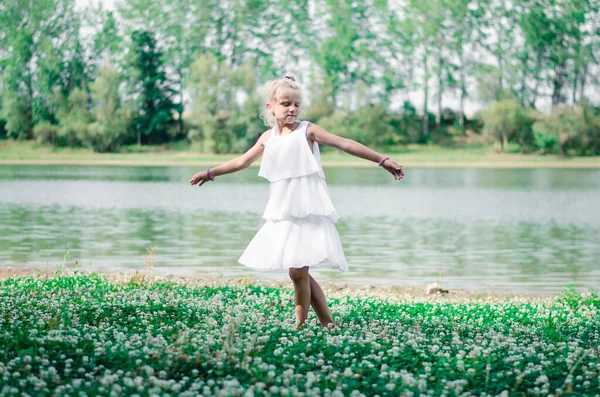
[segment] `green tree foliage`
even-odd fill
[[[552,123],[547,122],[547,120],[541,120],[536,122],[532,125],[532,129],[534,137],[534,145],[542,154],[546,154],[553,153],[555,148],[558,143],[558,131],[554,127]]]
[[[393,144],[397,143],[391,123],[391,116],[386,109],[378,105],[373,105],[363,108],[355,113],[339,112],[320,120],[320,124],[326,129],[335,134],[355,140],[364,144],[382,146],[386,144]]]
[[[27,10],[21,10],[17,1],[11,1],[0,9],[1,15],[0,24],[3,28],[3,52],[2,67],[3,74],[2,78],[3,84],[3,116],[6,120],[6,127],[8,135],[20,139],[31,137],[33,125],[33,83],[32,60],[34,53],[33,27],[28,27],[29,23],[14,29],[14,23],[27,18]]]
[[[509,92],[514,82],[515,75],[512,71],[515,48],[516,38],[518,33],[516,21],[517,13],[514,4],[508,0],[477,0],[477,6],[483,9],[478,28],[480,38],[478,41],[479,48],[486,50],[489,55],[493,58],[493,66],[495,66],[497,85],[495,100],[507,99],[505,93]]]
[[[256,116],[260,107],[264,106],[263,100],[257,92],[258,85],[256,73],[256,65],[253,60],[249,59],[233,71],[231,80],[232,86],[236,88],[236,93],[244,98],[243,102],[235,101],[230,107],[232,110],[228,126],[234,133],[234,141],[231,147],[231,151],[236,152],[241,152],[245,151],[255,144],[259,137],[267,128],[262,121]]]
[[[58,134],[59,126],[48,121],[44,120],[35,125],[33,133],[36,142],[40,144],[46,144],[55,145],[56,139]]]
[[[343,104],[346,109],[352,109],[352,103],[343,99],[351,99],[353,89],[357,82],[370,82],[371,76],[369,72],[374,49],[371,45],[374,38],[370,31],[366,14],[368,10],[367,2],[363,0],[356,1],[342,0],[344,1],[329,0],[322,2],[320,10],[330,17],[322,22],[319,31],[326,36],[311,50],[312,58],[322,74],[322,88],[327,87],[330,91],[324,94],[336,105]],[[339,98],[342,93],[344,98]]]
[[[231,73],[230,68],[210,52],[199,56],[191,66],[189,87],[193,102],[192,113],[192,121],[194,126],[188,134],[189,140],[200,142],[202,149],[214,148],[218,152],[222,150],[227,151],[227,143],[224,149],[220,144],[213,143],[219,126],[224,124],[219,119],[225,117],[221,114],[226,111],[231,101],[231,86],[229,82]]]
[[[130,92],[135,98],[135,113],[133,118],[134,128],[137,134],[137,145],[144,143],[160,143],[168,141],[167,126],[173,122],[173,115],[177,108],[172,99],[174,92],[163,65],[162,56],[156,45],[156,41],[151,32],[147,31],[133,31],[132,36],[132,46],[128,55],[129,64],[131,68],[130,83]]]
[[[6,122],[5,127],[8,135],[17,139],[23,139],[28,137],[32,128],[31,109],[26,97],[17,95],[9,90],[5,90],[4,93],[2,115]]]
[[[533,120],[529,109],[523,107],[518,103],[512,100],[504,100],[493,102],[486,110],[481,113],[481,117],[484,122],[484,134],[499,141],[501,146],[501,150],[504,151],[510,139],[516,140],[519,144],[522,151],[526,150],[528,145],[532,144],[533,138],[531,128]]]
[[[466,133],[467,126],[473,125],[464,115],[469,99],[484,109],[485,135],[502,143],[517,143],[523,151],[533,150],[540,153],[589,154],[598,153],[597,115],[587,101],[594,100],[600,81],[600,3],[596,0],[357,0],[117,0],[114,12],[91,6],[84,14],[75,11],[75,0],[3,0],[0,11],[0,136],[37,140],[48,144],[89,146],[98,151],[115,151],[124,143],[157,144],[181,138],[201,143],[202,149],[223,153],[243,151],[254,143],[264,128],[256,113],[262,105],[258,87],[267,80],[292,72],[305,88],[305,116],[330,128],[333,132],[375,145],[434,142],[443,145]],[[551,104],[555,109],[548,120],[530,109],[548,109]],[[457,111],[445,109],[453,98]],[[417,110],[409,103],[419,94]],[[107,64],[113,72],[102,71]]]
[[[59,89],[66,97],[72,88],[80,86],[85,77],[85,67],[84,52],[78,39],[80,15],[74,11],[75,2],[71,0],[43,0],[32,2],[24,2],[17,0],[6,0],[0,8],[0,42],[1,66],[4,98],[11,97],[4,111],[7,121],[7,128],[10,135],[17,138],[33,138],[33,128],[35,124],[45,120],[55,124],[58,98],[54,93]]]
[[[57,113],[57,118],[59,122],[59,126],[56,138],[53,143],[57,146],[66,146],[71,147],[78,146],[82,146],[87,134],[87,129],[92,120],[92,116],[89,110],[88,104],[89,100],[87,91],[80,88],[73,88],[67,98],[61,105]]]
[[[119,86],[120,88],[121,78],[117,70],[108,66],[101,69],[98,79],[91,86],[92,111],[95,121],[89,125],[84,140],[84,144],[97,152],[113,152],[118,151],[123,142],[127,138],[129,123],[129,118],[126,109],[122,107]]]
[[[259,108],[263,104],[257,92],[256,67],[250,59],[238,67],[231,69],[211,53],[201,55],[193,64],[190,77],[193,101],[193,114],[192,121],[194,125],[187,136],[192,140],[199,142],[216,153],[226,153],[244,151],[251,147],[266,128],[257,116]],[[241,103],[237,100],[239,95],[244,98]]]
[[[450,53],[446,84],[450,88],[456,90],[459,98],[459,105],[458,118],[460,127],[464,129],[465,119],[465,101],[469,96],[468,83],[469,77],[473,76],[473,70],[475,65],[475,61],[472,51],[477,40],[477,22],[481,15],[481,9],[472,7],[472,0],[447,0],[449,30],[450,34],[448,40],[448,49]]]
[[[591,155],[595,155],[600,153],[600,146],[598,143],[598,137],[600,137],[600,117],[597,110],[584,104],[580,106],[565,106],[555,108],[550,115],[540,115],[538,120],[533,126],[536,147],[543,153],[552,153],[557,147],[563,156],[568,154]]]
[[[118,67],[122,61],[121,56],[124,51],[122,37],[122,32],[121,32],[114,12],[105,10],[100,7],[96,9],[93,8],[88,11],[87,17],[91,20],[92,25],[98,28],[94,35],[92,44],[93,52],[96,61],[101,63],[105,62],[112,67]]]
[[[130,34],[137,30],[144,30],[151,26],[158,51],[162,54],[162,58],[165,68],[169,70],[173,88],[177,93],[171,98],[176,105],[175,109],[178,114],[177,119],[180,137],[183,133],[184,129],[183,115],[185,86],[190,66],[196,54],[205,49],[207,30],[215,24],[211,19],[210,14],[212,8],[207,1],[172,0],[129,0],[120,3],[119,9],[121,17],[125,20],[127,29]]]
[[[427,115],[429,112],[430,82],[434,60],[438,60],[435,65],[438,72],[438,88],[440,96],[443,88],[439,83],[442,79],[444,58],[440,41],[444,35],[443,27],[445,20],[444,16],[445,11],[438,0],[408,0],[404,8],[396,11],[405,14],[400,21],[401,29],[405,38],[404,42],[408,53],[416,59],[415,65],[421,70],[420,85],[423,97],[423,114]],[[421,142],[426,142],[429,138],[429,123],[427,117],[423,117]],[[441,97],[438,95],[438,103],[441,103]]]

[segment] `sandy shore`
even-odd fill
[[[448,289],[441,285],[439,286],[449,292],[427,293],[427,285],[425,281],[422,287],[418,287],[395,285],[379,285],[340,283],[321,283],[322,287],[327,295],[341,296],[348,294],[352,295],[371,296],[381,298],[397,298],[435,300],[441,299],[448,300],[489,300],[493,301],[511,299],[530,301],[553,299],[555,295],[527,293],[523,294],[488,291],[473,291],[458,289]],[[168,281],[183,285],[200,287],[205,286],[224,286],[257,285],[282,288],[293,292],[292,282],[268,281],[247,277],[227,278],[200,276],[180,276],[176,275],[162,276],[154,275],[152,269],[137,271],[133,270],[127,273],[119,272],[98,272],[107,276],[111,282],[120,283],[126,283],[133,279],[154,282]],[[55,277],[54,272],[46,269],[28,268],[15,268],[9,267],[0,267],[0,280],[11,278],[37,276],[46,279]],[[62,275],[74,275],[74,269],[63,269]],[[82,271],[86,275],[88,272]]]

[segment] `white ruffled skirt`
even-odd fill
[[[286,271],[290,268],[311,267],[337,267],[341,271],[347,271],[348,267],[342,245],[334,223],[340,218],[332,204],[324,179],[316,173],[300,177],[280,180],[272,183],[270,189],[270,197],[263,215],[266,222],[257,233],[237,262],[259,271]]]

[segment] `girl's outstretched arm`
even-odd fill
[[[255,145],[243,154],[223,164],[210,169],[211,176],[215,177],[221,175],[237,172],[248,167],[263,154],[264,148],[269,131],[267,131],[261,135]],[[190,183],[191,185],[200,184],[197,186],[202,186],[205,182],[209,180],[206,170],[197,173],[191,178]]]
[[[307,134],[308,138],[321,144],[334,147],[355,156],[378,163],[385,159],[387,156],[380,154],[360,143],[353,140],[335,135],[328,132],[318,125],[311,123],[308,127]],[[404,171],[400,165],[388,158],[380,165],[393,175],[396,180],[402,179],[404,175]]]

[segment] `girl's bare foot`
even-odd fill
[[[323,330],[326,331],[330,331],[339,330],[340,328],[334,323],[329,323],[326,325],[322,325]]]

